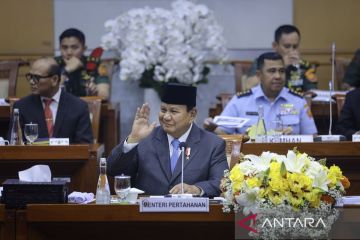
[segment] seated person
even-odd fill
[[[186,142],[186,146],[191,150],[184,164],[184,192],[186,193],[211,197],[220,196],[220,181],[223,176],[224,170],[228,168],[225,152],[225,141],[213,134],[199,128],[194,122],[197,113],[196,104],[196,87],[179,84],[165,84],[163,91],[161,107],[159,114],[159,121],[161,126],[155,127],[155,123],[149,124],[149,117],[150,109],[147,103],[143,104],[141,108],[137,109],[131,132],[127,139],[113,149],[108,159],[108,174],[112,176],[123,174],[130,175],[134,187],[144,190],[146,194],[155,195],[177,194],[181,193],[181,159],[179,147],[179,142]]]
[[[100,61],[102,50],[98,48],[94,55],[96,56],[83,56],[86,50],[85,41],[85,35],[78,29],[71,28],[64,31],[59,37],[61,56],[55,58],[62,69],[62,83],[64,84],[66,91],[76,96],[100,96],[105,100],[109,99],[110,81],[107,72],[106,66]]]
[[[264,119],[266,128],[270,129],[271,124],[279,115],[282,121],[285,133],[290,134],[317,134],[317,129],[309,107],[306,102],[300,94],[290,89],[284,87],[285,81],[285,70],[282,56],[277,53],[269,52],[259,56],[258,61],[258,65],[257,76],[260,80],[260,84],[247,91],[234,96],[229,102],[221,114],[221,116],[242,117],[251,119],[243,128],[231,128],[217,127],[212,123],[211,119],[206,119],[204,123],[204,127],[209,130],[214,130],[216,134],[222,134],[245,133],[248,128],[256,125],[258,118],[258,106],[262,104],[264,111]]]
[[[351,141],[352,139],[352,135],[355,134],[360,134],[360,110],[358,105],[360,102],[360,88],[358,88],[354,90],[347,93],[343,107],[341,111],[340,118],[337,124],[336,129],[336,133],[344,135],[347,139]]]
[[[360,85],[360,49],[358,49],[355,54],[348,67],[347,68],[343,81],[345,82],[347,88],[358,88]]]
[[[14,104],[13,108],[19,109],[19,116],[22,129],[24,129],[24,124],[33,122],[38,124],[38,138],[69,138],[70,143],[93,143],[93,137],[88,108],[87,104],[79,98],[61,90],[60,85],[60,67],[53,58],[40,58],[33,63],[29,72],[26,77],[30,84],[32,94],[21,99]],[[11,128],[9,130],[8,137],[10,140]],[[11,121],[10,126],[13,126]]]
[[[274,39],[272,46],[274,50],[282,56],[284,61],[286,72],[285,76],[286,82],[285,86],[296,91],[301,92],[305,92],[311,89],[317,88],[317,78],[315,74],[316,68],[317,66],[313,65],[306,61],[301,59],[299,50],[300,42],[300,32],[295,26],[291,25],[282,25],[276,29]],[[256,58],[248,74],[250,76],[247,80],[249,88],[253,87],[259,83],[259,80],[256,76],[257,64],[257,60]]]

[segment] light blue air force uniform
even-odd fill
[[[277,115],[280,114],[284,129],[287,127],[292,127],[292,134],[316,134],[317,130],[311,111],[303,97],[298,93],[292,91],[284,87],[273,103],[265,96],[260,84],[259,85],[245,92],[235,95],[229,102],[221,114],[221,116],[243,117],[251,119],[241,128],[225,128],[221,127],[221,129],[230,134],[237,133],[245,133],[248,128],[257,123],[258,117],[258,106],[263,104],[264,112],[264,117],[266,128],[271,130],[271,123],[275,120]]]

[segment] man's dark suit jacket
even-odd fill
[[[127,153],[123,153],[123,142],[114,148],[108,159],[108,173],[113,176],[124,174],[131,176],[133,186],[145,191],[146,194],[155,195],[164,195],[169,194],[169,190],[181,181],[181,158],[180,156],[172,175],[170,165],[170,158],[168,138],[166,132],[160,127],[156,127],[149,136],[144,139],[133,149]],[[225,152],[225,141],[214,134],[203,130],[193,124],[192,128],[186,142],[187,147],[191,147],[190,158],[184,162],[184,183],[200,187],[204,192],[205,196],[211,197],[220,195],[220,181],[224,174],[224,170],[228,168]]]
[[[88,107],[84,101],[62,90],[60,97],[53,133],[52,137],[59,138],[69,138],[70,143],[93,143],[93,136]],[[20,113],[20,123],[23,130],[24,130],[24,124],[32,122],[38,124],[39,132],[38,138],[49,138],[44,112],[40,96],[38,95],[30,95],[21,99],[14,104],[13,108],[18,108]],[[11,121],[7,139],[10,139],[12,121]]]
[[[348,140],[351,140],[354,133],[360,130],[360,106],[359,108],[360,100],[360,88],[358,88],[352,91],[351,91],[346,95],[345,102],[340,115],[340,118],[337,125],[336,132],[339,134],[345,135]]]

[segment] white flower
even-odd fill
[[[307,154],[302,154],[296,155],[295,151],[289,150],[285,159],[284,157],[284,163],[287,171],[294,173],[301,173],[302,169],[305,164],[308,157],[307,158]]]
[[[326,192],[328,192],[328,185],[329,181],[327,177],[327,171],[323,169],[322,169],[320,170],[319,170],[318,174],[314,177],[313,182],[313,187],[316,187],[321,189]]]
[[[235,197],[236,202],[242,206],[244,215],[248,215],[251,211],[254,214],[258,212],[258,197],[259,187],[255,187],[250,189],[248,188],[243,192]]]
[[[323,168],[323,166],[319,163],[315,161],[310,161],[309,164],[308,168],[305,173],[308,176],[313,179],[317,177],[320,173],[320,172]]]
[[[222,29],[215,19],[213,12],[208,9],[205,5],[197,5],[187,0],[178,0],[172,3],[172,10],[167,10],[158,8],[152,9],[147,7],[140,9],[133,9],[113,19],[106,21],[105,26],[107,33],[101,39],[103,48],[107,50],[114,50],[118,52],[121,57],[120,68],[120,79],[125,80],[140,80],[145,70],[149,70],[154,71],[154,81],[167,82],[175,79],[183,83],[194,84],[204,79],[204,61],[208,59],[217,59],[221,61],[225,59],[227,50],[225,46],[225,40],[222,35]]]
[[[268,152],[263,152],[260,157],[255,155],[250,154],[244,156],[244,159],[248,159],[251,163],[252,166],[250,168],[250,166],[247,162],[244,166],[247,172],[250,171],[251,171],[254,173],[265,171],[269,168],[271,160],[276,158],[277,154],[272,153]]]

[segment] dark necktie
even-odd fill
[[[171,144],[173,147],[173,151],[170,159],[171,161],[171,171],[173,172],[175,168],[177,161],[179,157],[179,145],[180,143],[178,139],[173,139],[171,143]]]

